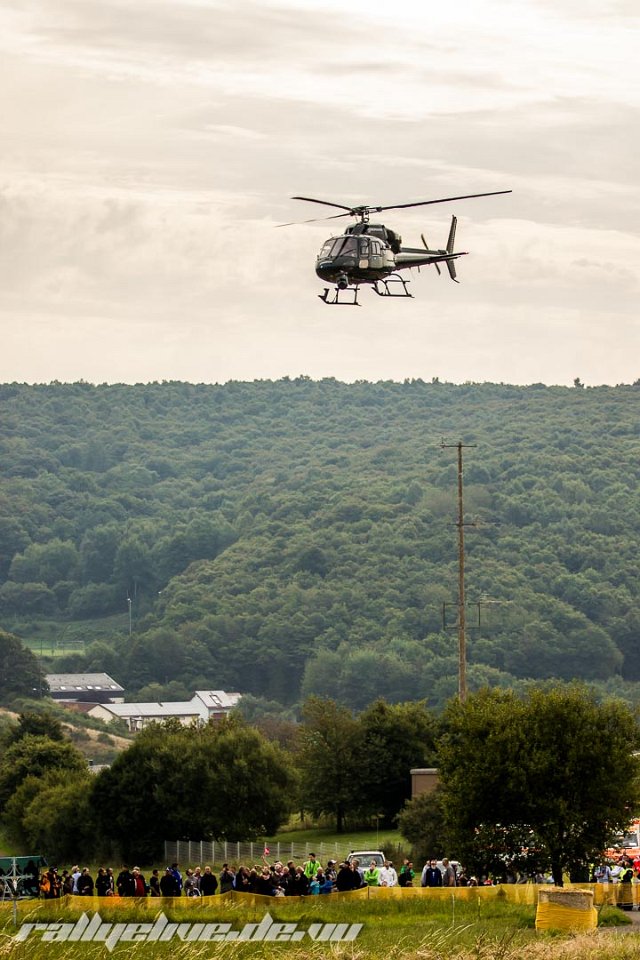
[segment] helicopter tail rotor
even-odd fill
[[[447,244],[446,249],[448,254],[453,254],[454,252],[455,237],[457,224],[457,219],[455,215],[452,218]],[[454,282],[458,282],[456,272],[454,260],[445,260],[450,277]]]
[[[431,252],[429,248],[428,244],[425,238],[424,234],[421,234],[421,238],[426,251]],[[434,262],[434,265],[438,274],[441,275],[441,270],[439,264],[436,262]]]

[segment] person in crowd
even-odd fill
[[[245,866],[240,866],[235,876],[235,888],[236,892],[251,892],[251,871]]]
[[[194,871],[187,867],[184,883],[184,892],[187,897],[200,897],[200,890],[194,874]]]
[[[287,886],[286,893],[291,896],[307,896],[310,892],[310,881],[305,872],[303,866],[294,867],[294,877]]]
[[[407,859],[405,859],[398,875],[398,885],[404,887],[412,887],[415,876],[415,872],[413,868],[413,862]]]
[[[177,897],[181,895],[177,881],[171,868],[167,867],[159,882],[161,894],[162,897]]]
[[[318,869],[322,867],[320,861],[316,859],[316,855],[314,852],[310,852],[308,860],[304,863],[303,868],[306,876],[310,880],[317,875]]]
[[[77,887],[78,895],[83,896],[93,896],[94,888],[94,881],[87,866],[81,872],[81,874],[77,882]]]
[[[73,880],[72,875],[66,869],[62,871],[61,878],[62,888],[60,893],[64,896],[71,895],[73,890]]]
[[[236,876],[232,870],[229,867],[227,863],[223,863],[219,878],[220,892],[222,894],[227,893],[234,889]]]
[[[270,869],[265,865],[256,877],[253,883],[253,892],[263,896],[274,896],[275,891]]]
[[[339,866],[337,873],[335,886],[338,892],[348,892],[354,889],[355,874],[349,863],[343,861]]]
[[[360,862],[358,858],[354,858],[351,862],[351,868],[354,874],[353,885],[353,889],[359,889],[365,885],[364,876],[364,870],[360,866]]]
[[[40,894],[44,899],[56,899],[60,897],[62,883],[59,876],[56,867],[51,867],[41,875],[39,886]]]
[[[142,874],[139,867],[135,866],[133,869],[132,873],[134,881],[134,897],[146,897],[149,889],[144,876]]]
[[[72,885],[72,894],[77,895],[78,893],[77,882],[81,875],[81,871],[78,865],[74,865],[71,869]]]
[[[398,885],[398,878],[397,873],[391,861],[385,860],[382,868],[380,868],[379,882],[379,886],[394,887]]]
[[[214,896],[218,888],[218,879],[212,871],[210,866],[206,865],[200,879],[200,892],[202,896]]]
[[[135,880],[133,875],[126,864],[123,864],[122,868],[116,880],[116,886],[117,892],[120,897],[131,897],[135,896]]]
[[[154,868],[152,871],[149,882],[150,894],[151,897],[161,897],[160,880],[158,868]]]
[[[376,887],[380,885],[380,869],[377,865],[376,861],[372,860],[370,863],[369,869],[364,871],[364,880],[368,887]]]
[[[438,867],[436,859],[431,859],[425,863],[422,871],[421,880],[421,887],[441,887],[443,883],[442,873]]]
[[[104,867],[100,867],[98,870],[95,883],[95,892],[98,897],[105,897],[110,895],[110,884],[108,875]]]
[[[442,863],[443,870],[442,885],[446,887],[455,887],[457,883],[456,871],[447,858],[443,858]]]
[[[607,862],[603,862],[595,869],[595,878],[598,883],[608,883],[612,881],[612,874],[610,866]]]
[[[178,888],[178,895],[182,895],[183,884],[183,880],[182,875],[179,869],[179,864],[175,861],[171,866],[171,870],[174,877],[176,881]]]
[[[336,862],[334,859],[329,859],[326,866],[325,871],[325,877],[331,881],[334,885],[337,877]]]

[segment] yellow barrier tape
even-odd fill
[[[582,910],[551,903],[539,903],[537,908],[535,926],[536,930],[583,931],[594,930],[597,926],[597,911],[593,908],[586,910]]]
[[[539,891],[556,889],[551,885],[521,884],[506,884],[495,886],[445,888],[399,887],[367,887],[345,893],[334,892],[329,895],[298,897],[270,897],[233,891],[212,897],[140,898],[64,896],[58,899],[21,900],[16,904],[17,912],[22,916],[43,910],[52,915],[58,910],[77,910],[79,914],[86,910],[118,910],[134,906],[152,913],[164,909],[190,912],[212,907],[219,909],[233,909],[240,905],[254,906],[320,903],[339,900],[343,902],[372,899],[422,898],[436,900],[455,900],[465,902],[503,900],[506,904],[537,905]],[[640,900],[640,884],[565,884],[564,890],[591,890],[594,895],[594,905],[637,905]],[[0,914],[13,909],[12,901],[6,900],[0,903]]]

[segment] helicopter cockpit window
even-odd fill
[[[328,258],[331,254],[331,250],[334,243],[334,238],[326,241],[323,245],[319,255],[320,258]]]
[[[357,239],[349,236],[344,236],[333,240],[329,256],[334,257],[348,255],[357,255]]]

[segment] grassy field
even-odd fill
[[[301,828],[289,826],[267,841],[270,844],[281,843],[308,844],[310,849],[335,849],[341,857],[346,857],[351,850],[382,850],[391,859],[398,860],[408,846],[397,830],[368,830],[350,831],[340,834],[330,827],[324,828]]]
[[[215,960],[226,957],[300,960],[329,955],[336,960],[379,960],[388,954],[414,960],[557,960],[589,960],[604,953],[620,960],[630,960],[640,954],[638,934],[623,935],[603,928],[588,935],[535,934],[535,906],[511,903],[496,899],[452,903],[451,898],[343,899],[336,896],[291,901],[260,898],[250,903],[223,900],[168,902],[123,902],[117,906],[99,901],[100,919],[105,923],[152,923],[161,910],[169,920],[186,924],[224,922],[239,931],[248,923],[260,923],[268,911],[274,922],[293,923],[306,932],[314,923],[363,924],[359,935],[352,943],[315,943],[305,935],[304,943],[184,943],[176,936],[167,943],[118,943],[112,956],[171,957],[181,960]],[[37,932],[21,943],[14,939],[10,904],[1,908],[0,956],[41,960],[47,958],[108,956],[104,943],[44,943]],[[84,908],[91,914],[98,908],[98,900],[76,902],[19,904],[19,923],[49,921],[75,923]],[[604,907],[601,921],[627,920],[619,911]]]
[[[63,621],[40,618],[15,618],[12,622],[7,624],[6,629],[19,636],[26,645],[38,656],[53,657],[76,652],[84,652],[85,646],[95,640],[109,640],[116,636],[125,636],[128,632],[128,613],[125,608],[124,612],[101,618],[85,620]]]

